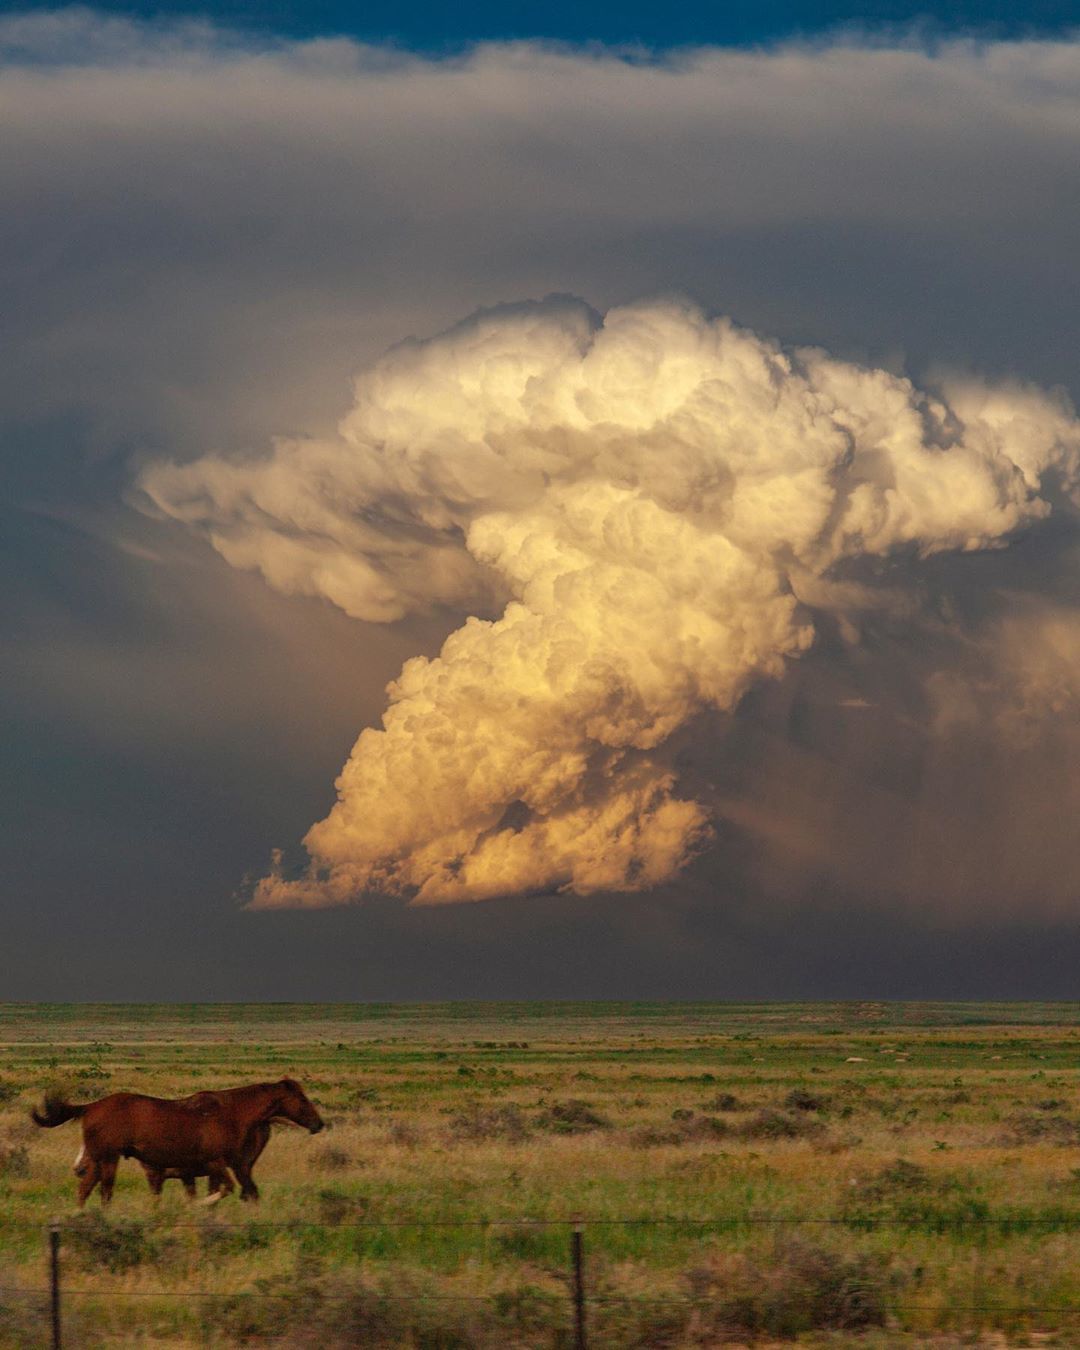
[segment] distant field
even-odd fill
[[[417,1350],[572,1346],[568,1255],[572,1220],[584,1220],[590,1347],[676,1347],[782,1343],[840,1346],[1080,1344],[1080,1004],[862,1004],[54,1005],[0,1005],[0,1346],[46,1345],[41,1305],[48,1220],[63,1218],[66,1345],[413,1347]],[[27,1111],[50,1085],[86,1101],[123,1088],[167,1096],[286,1075],[298,1076],[334,1128],[319,1136],[278,1130],[255,1171],[264,1197],[257,1209],[230,1198],[212,1209],[189,1206],[175,1181],[156,1209],[137,1164],[125,1161],[107,1221],[94,1195],[83,1219],[72,1219],[79,1123],[39,1131]]]

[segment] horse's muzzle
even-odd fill
[[[316,1134],[325,1128],[325,1123],[320,1119],[309,1127],[310,1133]]]

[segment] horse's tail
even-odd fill
[[[58,1126],[72,1119],[81,1117],[86,1109],[86,1105],[68,1103],[55,1094],[46,1094],[41,1110],[34,1109],[31,1113],[32,1119],[38,1126],[50,1128]]]

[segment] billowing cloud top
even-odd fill
[[[963,383],[931,397],[896,375],[776,344],[676,301],[628,305],[599,316],[579,301],[558,298],[488,310],[434,339],[397,346],[357,379],[355,404],[333,438],[277,441],[270,456],[151,465],[141,485],[157,509],[202,531],[233,566],[258,569],[277,590],[324,597],[358,619],[385,622],[436,604],[471,614],[435,659],[411,659],[392,686],[382,727],[363,730],[339,779],[337,806],[305,836],[312,865],[298,880],[275,871],[257,886],[256,906],[340,904],[371,891],[402,893],[423,904],[473,900],[537,890],[638,890],[670,878],[709,838],[708,811],[680,795],[666,749],[674,732],[703,709],[731,709],[754,681],[775,677],[814,640],[814,611],[851,612],[887,601],[874,587],[875,565],[888,558],[993,548],[1050,511],[1048,492],[1071,493],[1080,469],[1080,429],[1065,401],[1032,389]]]

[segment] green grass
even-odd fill
[[[789,1341],[825,1345],[1080,1344],[1080,1105],[1080,1004],[865,1004],[0,1005],[0,1290],[0,1345],[43,1345],[44,1234],[52,1216],[62,1216],[68,1344],[516,1347],[570,1346],[569,1221],[584,1219],[592,1347],[708,1346]],[[84,1216],[73,1220],[78,1124],[38,1131],[27,1112],[48,1086],[87,1101],[124,1088],[169,1096],[288,1074],[299,1077],[334,1128],[317,1137],[277,1129],[256,1173],[264,1198],[256,1210],[230,1198],[211,1210],[188,1206],[176,1181],[156,1208],[137,1164],[125,1162],[107,1219],[93,1197]]]

